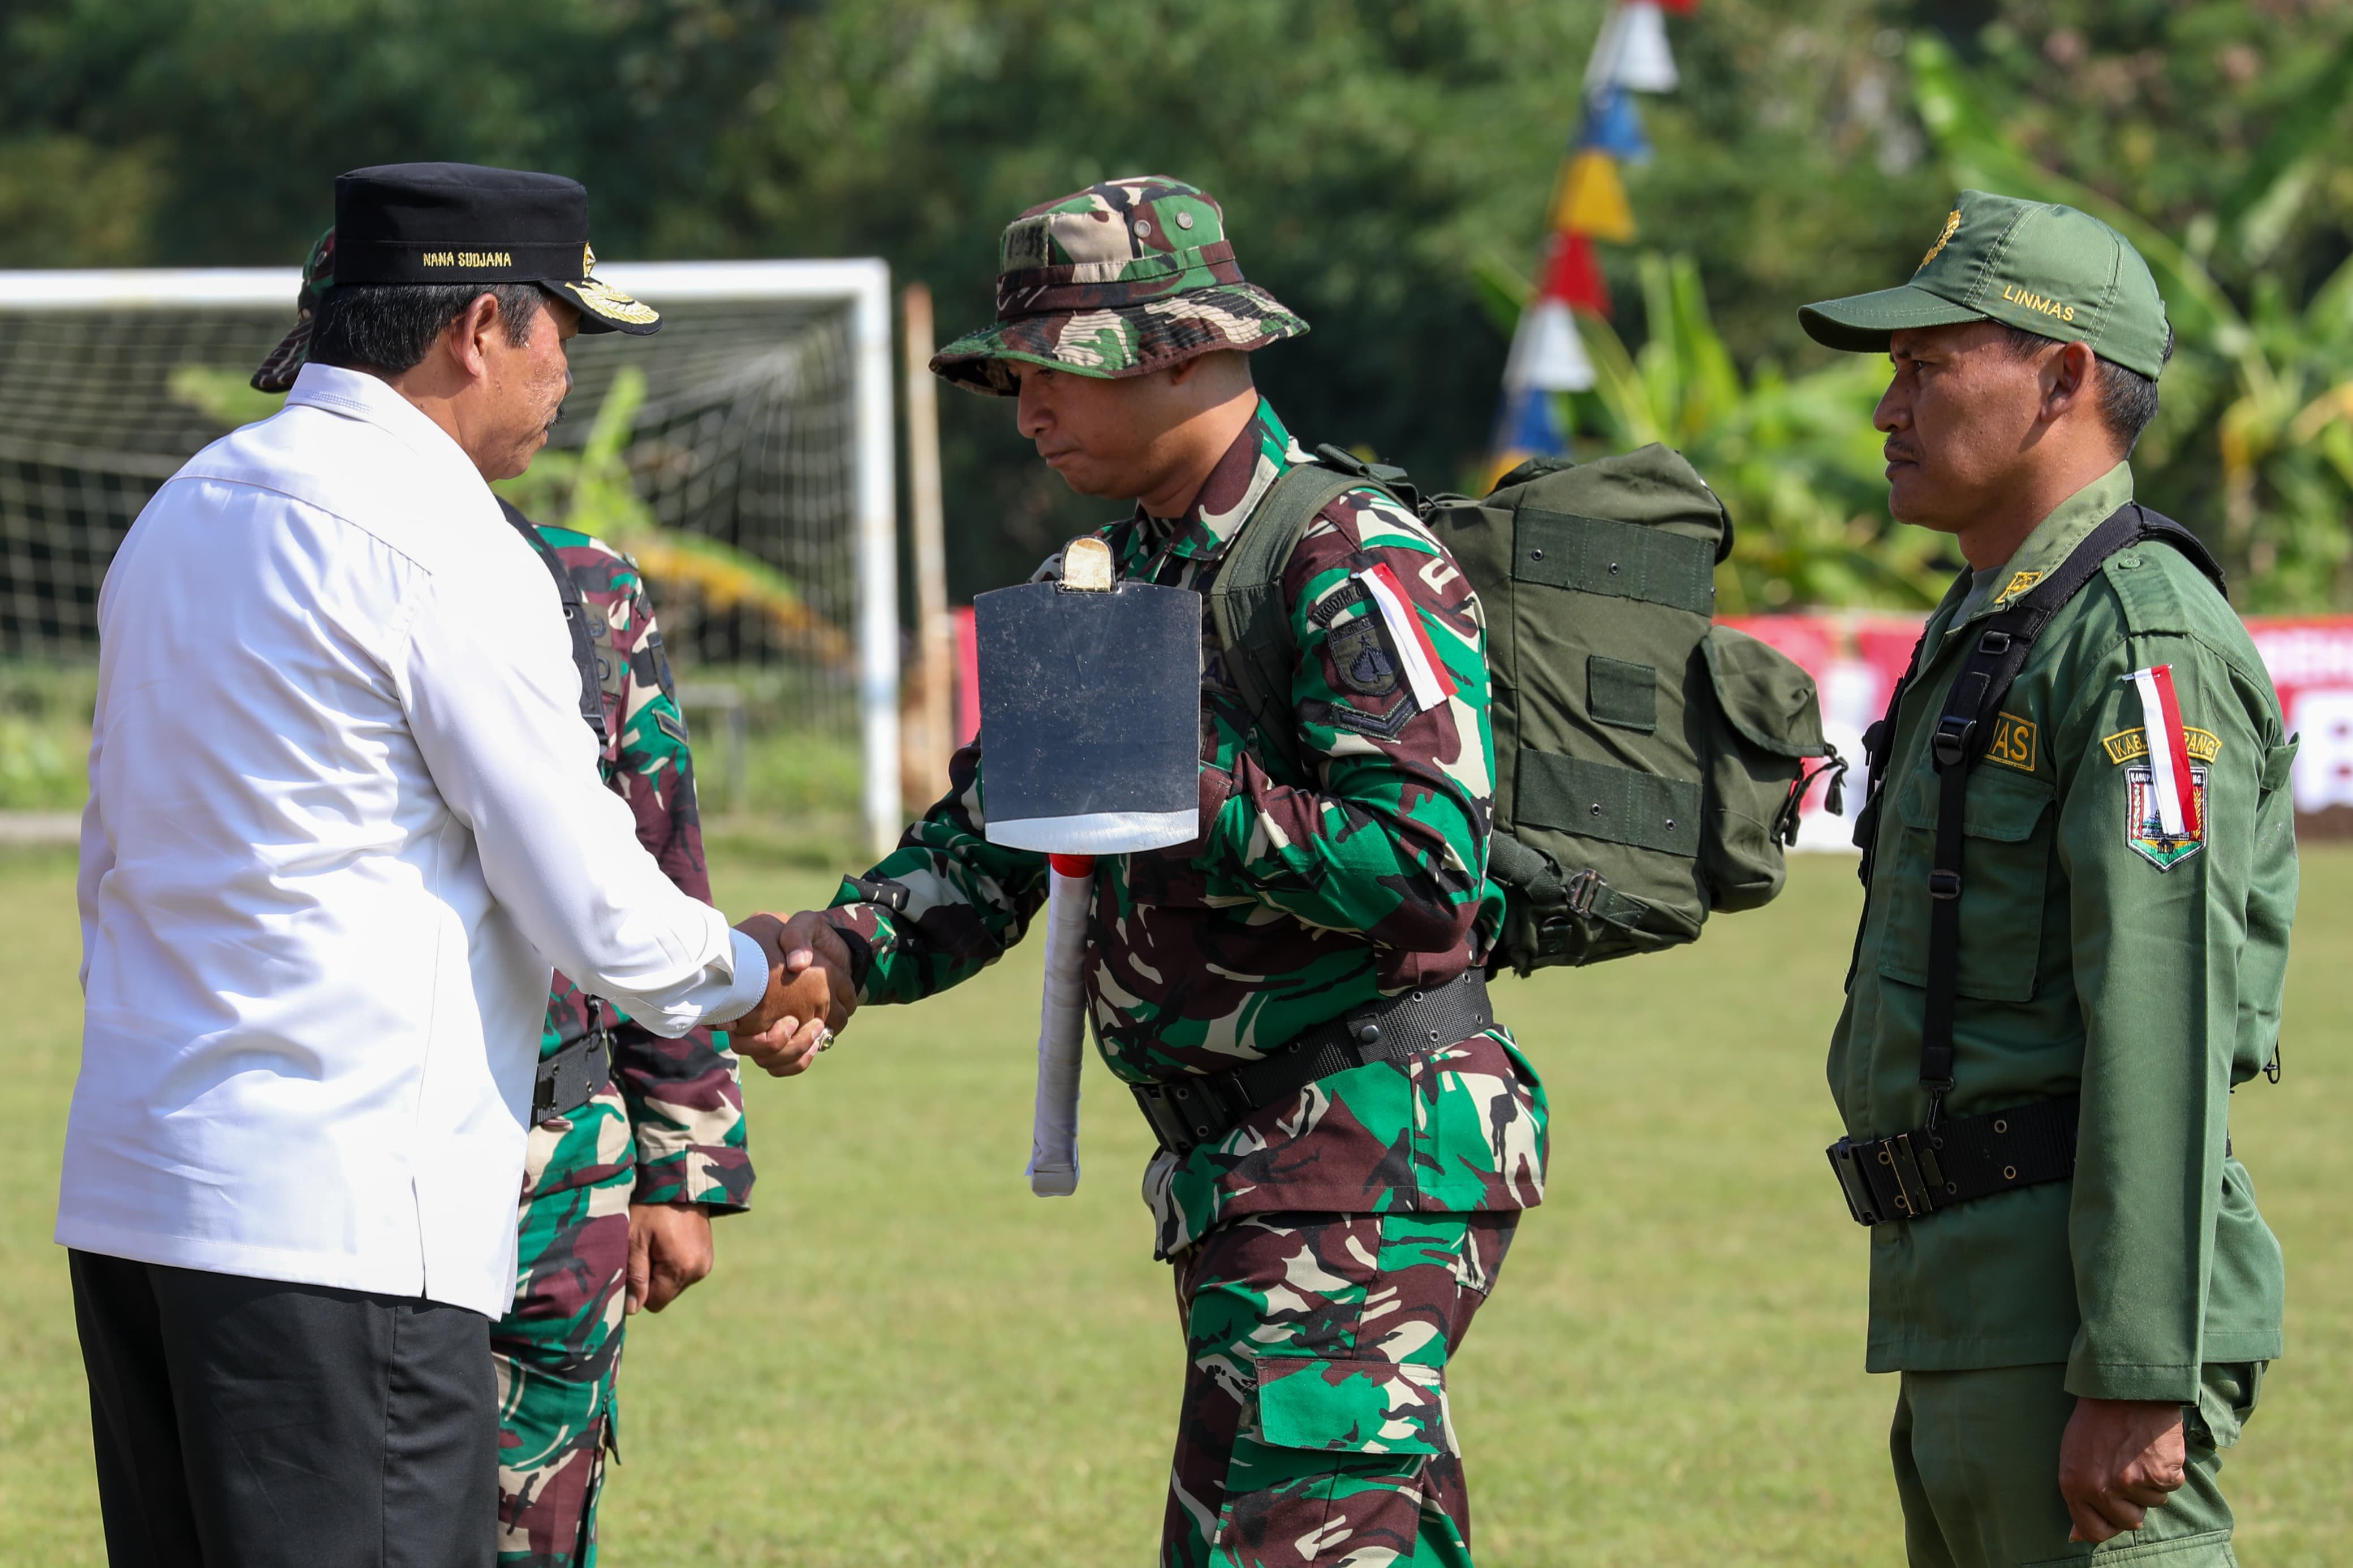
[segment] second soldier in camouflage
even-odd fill
[[[1157,1256],[1172,1262],[1189,1357],[1161,1552],[1164,1564],[1468,1563],[1469,1514],[1444,1381],[1447,1363],[1499,1271],[1519,1211],[1541,1202],[1546,1146],[1545,1095],[1506,1030],[1493,1025],[1452,1033],[1404,1059],[1368,1060],[1271,1097],[1219,1135],[1180,1152],[1163,1145],[1144,1177]],[[1464,576],[1413,512],[1370,485],[1337,495],[1304,529],[1280,577],[1296,662],[1290,705],[1300,765],[1259,739],[1208,616],[1203,631],[1200,837],[1176,849],[1097,860],[1085,985],[1103,1059],[1128,1084],[1198,1082],[1275,1056],[1305,1034],[1409,995],[1438,992],[1486,961],[1502,913],[1485,878],[1493,773],[1483,619]],[[1312,461],[1250,385],[1241,353],[1306,329],[1240,274],[1214,201],[1182,183],[1145,177],[1109,182],[1027,212],[1005,232],[997,326],[954,342],[933,362],[945,378],[1019,399],[1022,431],[1085,494],[1144,497],[1132,515],[1102,530],[1123,577],[1205,591],[1281,475]],[[1019,940],[1046,895],[1047,858],[987,842],[985,762],[976,744],[956,753],[946,795],[828,911],[861,1001],[913,1003],[969,978]],[[1180,478],[1180,494],[1087,474],[1089,430],[1103,448],[1187,438],[1198,416],[1229,439]],[[1403,649],[1364,585],[1371,573],[1399,587],[1417,631]],[[1404,675],[1412,658],[1444,694],[1425,707]]]

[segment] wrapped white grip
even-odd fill
[[[1058,868],[1050,870],[1046,919],[1046,937],[1032,1153],[1027,1172],[1034,1196],[1070,1196],[1078,1186],[1077,1127],[1081,1076],[1085,1041],[1083,973],[1087,919],[1093,880],[1090,873],[1073,877]]]

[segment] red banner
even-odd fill
[[[2353,833],[2353,616],[2309,618],[2252,617],[2246,625],[2278,692],[2288,732],[2302,736],[2291,780],[2300,834]],[[1858,801],[1863,783],[1861,739],[1862,730],[1882,715],[1894,684],[1901,679],[1925,618],[1859,613],[1827,613],[1728,619],[1726,623],[1768,642],[1806,668],[1818,683],[1827,738],[1856,766],[1848,778],[1848,800]],[[1825,816],[1819,788],[1809,797],[1799,847],[1850,848],[1850,824]]]
[[[2353,617],[2250,617],[2248,629],[2277,689],[2287,731],[2302,737],[2291,780],[2300,834],[2353,835]],[[1860,611],[1728,618],[1725,623],[1771,644],[1803,667],[1818,684],[1826,736],[1854,766],[1848,778],[1847,799],[1860,801],[1862,784],[1862,731],[1883,713],[1893,685],[1901,679],[1925,618]],[[971,647],[969,607],[957,611],[959,669],[957,722],[960,742],[978,732],[979,707]],[[1823,813],[1819,784],[1810,795],[1799,847],[1849,849],[1851,825]]]

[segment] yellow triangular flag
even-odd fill
[[[1616,244],[1630,243],[1636,237],[1636,227],[1613,157],[1597,149],[1584,149],[1576,153],[1563,181],[1553,217],[1553,228],[1563,233],[1583,234]]]

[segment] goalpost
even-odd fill
[[[625,447],[632,483],[662,527],[719,540],[765,565],[799,606],[789,616],[743,604],[682,602],[670,590],[658,605],[670,646],[693,661],[776,669],[814,736],[858,747],[865,832],[877,853],[894,843],[900,827],[898,594],[890,273],[879,258],[834,260],[599,264],[598,276],[662,310],[665,330],[655,335],[583,334],[570,345],[577,386],[551,447],[578,448],[614,380],[631,366],[644,376],[645,397]],[[300,275],[292,268],[0,273],[0,650],[79,658],[94,655],[96,592],[115,547],[148,498],[195,449],[273,405],[242,384],[290,323]]]

